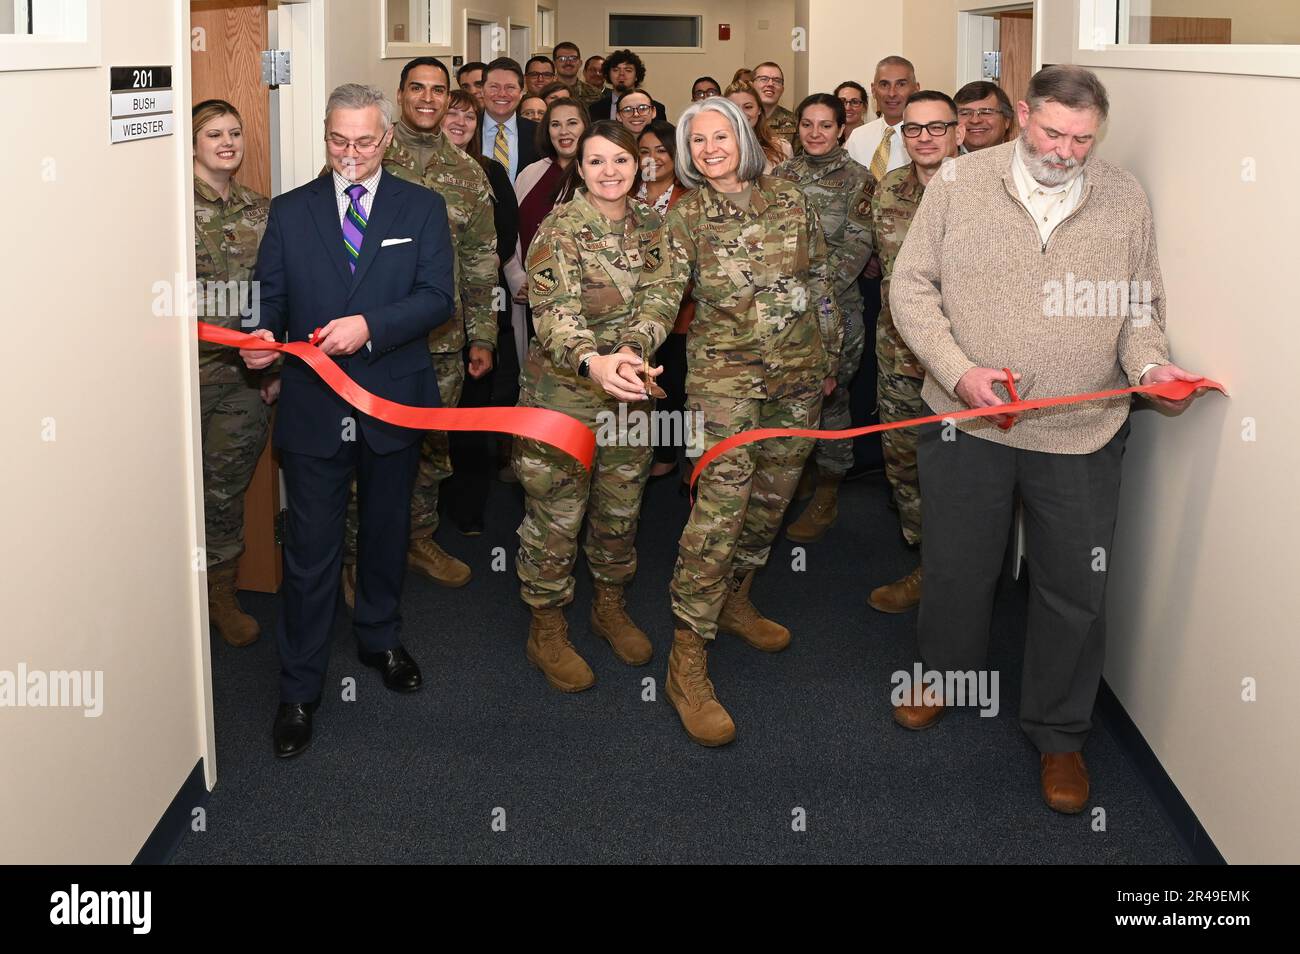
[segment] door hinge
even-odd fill
[[[262,82],[266,85],[273,88],[291,83],[291,53],[287,50],[267,50],[261,52],[261,60]]]
[[[982,77],[986,80],[995,80],[1000,78],[1001,53],[998,51],[984,51],[982,58]]]

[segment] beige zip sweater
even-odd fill
[[[953,389],[970,367],[1009,368],[1024,375],[1021,397],[1029,399],[1134,386],[1146,365],[1168,363],[1163,294],[1152,215],[1145,192],[1131,174],[1094,156],[1087,164],[1080,202],[1043,243],[1034,220],[1017,195],[1011,169],[1013,142],[962,156],[931,179],[897,259],[891,279],[890,303],[896,328],[927,371],[921,396],[937,414],[965,408]],[[1123,398],[1027,412],[1006,432],[987,419],[959,422],[960,429],[975,436],[1024,449],[1065,454],[1087,454],[1105,445],[1126,420],[1131,402]]]

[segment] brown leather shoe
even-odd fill
[[[562,608],[534,608],[526,648],[526,655],[530,662],[538,668],[553,687],[564,692],[579,692],[588,688],[595,683],[594,673],[567,639],[567,625]]]
[[[208,569],[208,605],[210,622],[229,645],[240,648],[250,645],[260,637],[260,626],[253,617],[243,612],[238,604],[235,593],[236,565],[232,562]]]
[[[468,565],[446,553],[431,536],[411,540],[408,552],[408,565],[440,585],[453,588],[465,585],[471,578],[472,574]]]
[[[870,593],[868,602],[871,607],[881,612],[890,613],[902,613],[918,605],[921,597],[922,577],[922,568],[919,564],[916,569],[900,580],[876,588]]]
[[[807,543],[819,541],[835,523],[838,511],[838,491],[843,476],[838,474],[823,474],[818,477],[815,491],[811,502],[797,519],[786,528],[786,538],[799,543]]]
[[[654,651],[646,634],[631,620],[626,611],[622,586],[594,580],[595,596],[591,609],[590,621],[593,631],[610,643],[616,656],[627,665],[640,666],[649,662]]]
[[[730,743],[735,738],[735,726],[730,716],[717,700],[713,685],[707,674],[706,640],[689,629],[676,629],[674,635],[674,644],[669,656],[668,675],[665,685],[665,694],[676,710],[688,736],[699,745],[715,747]]]
[[[1065,752],[1061,753],[1042,753],[1040,757],[1040,772],[1042,793],[1047,805],[1057,812],[1068,814],[1076,814],[1082,811],[1088,801],[1090,786],[1087,768],[1081,752]]]
[[[906,729],[918,731],[930,728],[945,714],[946,708],[942,701],[926,704],[924,697],[925,685],[913,685],[910,700],[893,708],[893,716],[895,723]]]
[[[749,595],[755,571],[751,570],[739,578],[732,578],[728,595],[718,619],[718,629],[739,636],[755,648],[767,652],[777,652],[786,648],[791,640],[790,631],[785,627],[762,616],[749,599]]]
[[[356,570],[355,564],[343,564],[341,574],[341,588],[344,601],[350,611],[355,610]]]

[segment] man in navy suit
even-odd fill
[[[524,73],[516,61],[508,57],[501,57],[488,64],[484,74],[483,97],[484,112],[480,134],[483,155],[501,162],[513,183],[519,172],[541,157],[536,144],[538,124],[517,115],[516,111],[521,101],[525,82]]]
[[[268,340],[312,341],[361,387],[374,394],[406,405],[439,406],[438,389],[427,346],[428,332],[449,318],[453,309],[452,253],[445,201],[436,193],[383,172],[382,159],[392,134],[392,105],[378,89],[349,83],[334,90],[326,107],[325,130],[330,173],[273,200],[254,275],[260,286],[260,336]],[[423,432],[387,424],[353,409],[296,358],[285,361],[273,444],[278,448],[288,493],[288,521],[284,547],[283,608],[278,634],[281,701],[272,731],[276,756],[292,757],[307,747],[326,671],[340,577],[345,513],[351,479],[356,478],[360,514],[358,576],[353,624],[363,662],[379,670],[388,689],[409,693],[421,685],[419,668],[400,643],[400,596],[406,568],[411,496]],[[250,369],[264,368],[275,359],[275,352],[240,351]]]

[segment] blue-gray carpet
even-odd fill
[[[883,479],[875,477],[844,485],[838,524],[822,542],[808,546],[806,571],[792,569],[791,544],[781,536],[753,591],[760,610],[794,630],[791,648],[771,656],[724,635],[709,656],[714,685],[739,727],[735,743],[712,751],[690,742],[661,690],[672,633],[666,588],[687,506],[671,478],[649,485],[638,543],[640,571],[628,595],[629,611],[654,640],[656,657],[640,670],[624,666],[587,627],[590,583],[580,558],[577,597],[568,614],[573,642],[596,671],[597,685],[575,696],[553,691],[523,656],[528,619],[513,572],[516,528],[522,511],[517,487],[493,484],[485,535],[465,539],[446,518],[438,537],[447,550],[470,562],[476,578],[462,590],[446,590],[412,573],[405,595],[405,644],[421,665],[426,684],[418,693],[404,697],[385,691],[377,674],[360,665],[341,602],[327,686],[309,751],[284,762],[271,755],[270,730],[277,699],[277,662],[272,632],[278,598],[243,592],[240,599],[269,635],[242,651],[213,638],[218,783],[207,808],[207,831],[187,834],[174,860],[181,863],[494,862],[1182,863],[1189,860],[1159,806],[1101,723],[1085,748],[1094,787],[1089,812],[1068,818],[1048,810],[1039,794],[1036,754],[1016,720],[1025,605],[1024,587],[1006,579],[993,623],[991,667],[1001,670],[1001,711],[995,719],[960,710],[922,734],[899,729],[890,721],[890,674],[913,664],[915,613],[886,617],[865,605],[870,587],[902,576],[916,560],[902,543]],[[341,680],[356,677],[357,701],[340,701]],[[1096,807],[1105,811],[1105,831],[1094,831]]]

